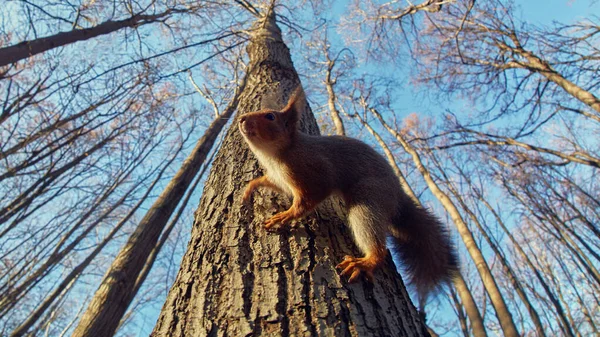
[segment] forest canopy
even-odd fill
[[[592,336],[600,330],[600,77],[600,4],[596,1],[523,2],[502,0],[340,1],[193,1],[175,0],[103,1],[0,0],[0,209],[0,336],[92,336],[94,331],[121,336],[161,335],[170,326],[179,331],[196,328],[197,334],[244,332],[256,335],[300,331],[302,324],[313,335],[399,332],[394,324],[415,332],[424,323],[432,336]],[[397,274],[386,269],[375,285],[359,289],[345,283],[334,270],[336,258],[356,249],[333,202],[320,208],[292,232],[267,236],[256,214],[286,207],[290,200],[265,192],[255,199],[254,209],[241,205],[241,190],[261,170],[237,133],[236,115],[265,107],[280,108],[293,88],[301,84],[312,113],[301,122],[304,132],[355,137],[369,144],[388,160],[405,191],[414,202],[433,211],[446,226],[460,254],[461,275],[425,303],[386,299],[385,291],[407,294]],[[402,323],[385,323],[384,307],[402,316]],[[225,301],[238,290],[245,298],[238,306]],[[278,43],[275,55],[260,53],[268,43]],[[169,316],[179,312],[184,322],[169,321]],[[319,305],[331,298],[341,301],[339,305]],[[210,328],[194,321],[215,319]],[[253,296],[260,289],[275,296]],[[219,314],[208,312],[211,300]]]

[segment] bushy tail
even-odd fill
[[[414,204],[411,200],[407,199],[399,208],[393,224],[392,233],[394,246],[392,250],[400,259],[409,278],[409,282],[416,290],[418,294],[420,305],[424,304],[429,294],[438,290],[440,286],[447,282],[450,282],[459,270],[458,260],[455,248],[450,239],[449,233],[439,220],[429,211]]]

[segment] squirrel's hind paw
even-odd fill
[[[374,277],[373,272],[375,265],[370,259],[366,258],[356,258],[349,256],[345,256],[342,262],[335,267],[338,269],[342,269],[341,276],[349,276],[348,282],[353,283],[357,281],[362,271],[369,282],[374,283]]]
[[[288,223],[294,218],[292,217],[291,217],[287,211],[279,213],[278,213],[273,216],[265,221],[264,224],[265,229],[268,230],[275,231],[280,229]]]
[[[249,187],[245,189],[242,199],[242,204],[247,205],[249,205],[251,202],[252,196],[254,189],[254,188]]]

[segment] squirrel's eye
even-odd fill
[[[272,121],[275,120],[275,115],[272,113],[267,113],[264,117],[267,119]]]

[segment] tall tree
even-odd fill
[[[287,335],[398,335],[423,336],[427,334],[390,260],[386,268],[376,274],[376,283],[359,282],[355,285],[347,285],[336,273],[335,266],[346,253],[358,253],[348,230],[342,223],[334,204],[328,203],[309,216],[294,231],[275,234],[268,234],[260,224],[275,210],[283,207],[286,198],[275,197],[269,192],[255,195],[253,206],[241,205],[244,184],[258,175],[257,163],[238,132],[236,124],[228,132],[208,178],[196,217],[188,250],[183,259],[179,273],[161,313],[153,335],[160,336],[276,334]],[[279,94],[279,106],[300,83],[276,22],[274,10],[270,7],[265,14],[256,11],[257,21],[252,31],[247,49],[250,60],[248,83],[238,105],[238,113],[244,113],[260,109],[262,98]],[[318,129],[312,114],[304,113],[300,127],[306,132],[316,134]]]
[[[297,68],[321,131],[377,142],[412,199],[436,205],[436,193],[447,205],[433,208],[441,218],[469,231],[466,241],[475,259],[465,259],[451,299],[428,302],[425,308],[430,326],[445,336],[487,336],[507,332],[507,319],[525,336],[581,336],[598,335],[600,299],[600,187],[597,175],[600,165],[598,72],[600,59],[597,1],[554,4],[540,17],[526,10],[541,3],[506,0],[460,0],[352,1],[344,13],[327,10],[339,6],[339,1],[310,1],[311,7],[285,0],[249,0],[200,2],[163,0],[109,1],[0,0],[0,61],[9,54],[21,55],[0,67],[0,219],[0,336],[71,335],[78,324],[101,324],[121,335],[148,333],[176,275],[194,224],[191,246],[154,334],[252,334],[409,335],[402,322],[418,325],[406,303],[392,269],[376,273],[376,284],[345,285],[332,267],[343,255],[355,253],[337,202],[327,203],[291,231],[267,235],[260,223],[288,204],[288,199],[261,190],[252,206],[240,204],[240,189],[261,170],[234,129],[230,131],[208,182],[199,173],[196,183],[207,187],[197,214],[186,202],[200,196],[192,184],[165,228],[167,213],[144,219],[138,244],[125,244],[168,179],[160,177],[175,173],[209,123],[203,99],[219,114],[234,95],[231,66],[249,61],[239,47],[250,39],[249,87],[229,111],[243,113],[266,107],[279,108],[299,82]],[[293,33],[294,66],[279,31],[261,13],[265,3],[275,4],[277,24]],[[93,295],[112,264],[109,274],[130,276],[123,284],[113,285],[109,276],[94,300]],[[308,109],[301,127],[310,133],[317,129]],[[375,108],[387,125],[380,124],[369,108]],[[169,192],[165,209],[177,200]],[[113,261],[123,245],[126,251]]]
[[[213,121],[181,167],[142,219],[113,262],[72,336],[108,336],[114,334],[129,305],[139,289],[138,278],[145,266],[147,257],[151,254],[176,207],[183,198],[193,179],[197,175],[221,131],[235,110],[239,96],[245,85],[245,77],[235,93],[231,103],[224,112]]]
[[[324,83],[328,96],[327,100],[330,114],[336,128],[336,134],[345,135],[345,131],[341,117],[340,109],[349,117],[356,119],[376,140],[397,177],[403,190],[413,201],[417,205],[424,207],[408,182],[398,165],[391,149],[381,136],[362,115],[368,116],[369,104],[368,100],[365,95],[370,96],[370,92],[373,88],[373,85],[365,85],[363,80],[359,81],[361,85],[355,85],[361,89],[357,97],[347,97],[354,109],[354,113],[351,115],[346,112],[347,109],[342,107],[338,110],[338,106],[342,106],[340,99],[336,93],[336,87],[339,79],[345,77],[346,68],[343,64],[341,70],[335,69],[343,50],[338,53],[333,59],[331,56],[331,51],[325,38],[322,43],[322,52],[325,59],[325,78]],[[452,293],[458,295],[462,301],[456,303],[463,306],[471,324],[472,332],[475,337],[485,337],[487,336],[481,315],[470,291],[462,275],[459,272],[453,280],[456,291]],[[420,309],[425,313],[425,307],[426,303],[420,303]],[[434,332],[428,327],[430,334]]]
[[[161,12],[152,14],[136,13],[127,18],[119,20],[108,20],[92,27],[86,28],[79,28],[66,32],[61,32],[50,36],[24,41],[8,47],[0,48],[0,67],[8,65],[46,51],[73,43],[93,38],[101,35],[110,34],[125,28],[135,28],[143,25],[165,21],[171,16],[177,13],[190,12],[194,10],[196,6],[178,8],[176,7],[168,8]],[[77,22],[73,22],[73,26],[77,26]]]
[[[432,177],[431,173],[424,164],[418,151],[405,138],[401,133],[391,127],[386,123],[377,109],[370,107],[369,110],[396,139],[403,148],[412,158],[416,167],[423,177],[431,191],[444,207],[451,217],[472,259],[476,266],[486,290],[492,302],[503,332],[505,336],[519,336],[514,320],[501,291],[488,263],[487,263],[483,254],[466,222],[455,204],[445,192],[441,190],[438,184]]]

